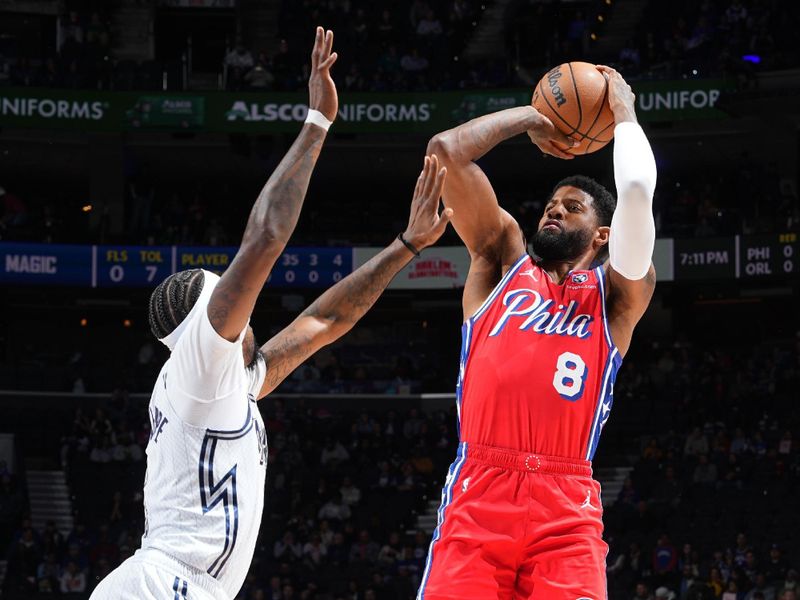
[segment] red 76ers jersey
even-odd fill
[[[602,428],[608,418],[613,400],[613,384],[622,359],[612,341],[605,314],[605,275],[602,268],[569,272],[563,284],[558,284],[526,254],[508,271],[478,311],[463,324],[461,360],[457,396],[461,440],[465,442],[575,459],[592,460]]]

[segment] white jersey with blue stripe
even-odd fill
[[[149,404],[151,434],[147,449],[147,470],[144,487],[145,525],[142,548],[158,550],[189,566],[214,578],[231,598],[238,593],[250,567],[262,516],[267,458],[267,442],[264,424],[256,403],[265,375],[264,360],[260,355],[255,363],[246,368],[242,357],[241,340],[231,343],[217,337],[204,314],[198,324],[189,326],[160,373]],[[225,422],[208,407],[222,407],[236,418],[236,425],[218,426]]]

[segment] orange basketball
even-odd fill
[[[547,72],[537,85],[532,98],[532,104],[537,110],[550,119],[559,130],[581,142],[577,146],[563,149],[572,154],[585,154],[594,152],[602,148],[613,139],[614,127],[614,118],[608,102],[608,82],[605,75],[596,69],[595,65],[584,62],[570,62],[558,66]]]

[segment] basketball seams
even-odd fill
[[[604,106],[606,105],[608,98],[609,87],[607,78],[603,75],[605,87],[604,88],[603,98],[602,99],[593,122],[590,126],[586,131],[586,138],[592,139],[593,143],[595,140],[589,136],[603,112]]]
[[[543,102],[535,101],[534,106],[540,105],[543,113],[555,123],[562,123],[566,130],[561,132],[572,138],[579,144],[571,148],[564,148],[566,152],[576,155],[585,154],[598,150],[610,142],[613,138],[613,132],[607,140],[601,138],[614,124],[613,116],[609,119],[607,102],[610,90],[608,78],[602,74],[604,86],[601,94],[594,94],[597,87],[593,81],[587,82],[591,91],[583,90],[591,95],[593,100],[600,96],[601,100],[592,121],[588,127],[582,127],[583,121],[583,106],[579,87],[576,80],[576,68],[578,74],[584,77],[587,65],[592,67],[589,63],[575,62],[568,62],[561,65],[562,72],[565,77],[568,73],[572,80],[572,85],[577,108],[568,106],[563,111],[556,107],[547,95],[544,84],[547,74],[541,78],[535,90],[534,96],[543,96]],[[577,125],[572,125],[565,116],[576,116],[578,120]],[[593,129],[608,122],[601,130],[593,134]],[[588,112],[587,117],[592,118]]]
[[[552,105],[544,92],[544,89],[542,85],[542,79],[539,83],[540,93],[541,96],[544,100],[551,113],[558,117],[567,127],[571,128],[571,132],[564,134],[568,136],[572,135],[577,132],[577,129],[575,128],[562,117],[557,109],[555,109]]]
[[[576,79],[573,71],[572,62],[568,62],[567,65],[569,69],[571,79],[575,95],[578,111],[578,124],[574,131],[580,133],[580,127],[582,124],[582,120],[583,116],[582,111],[582,105],[579,91],[578,90]]]

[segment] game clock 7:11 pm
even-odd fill
[[[674,239],[674,257],[675,279],[699,279],[734,278],[736,274],[736,245],[734,236],[724,238],[700,238]]]

